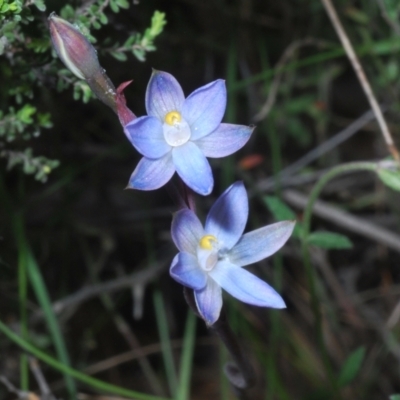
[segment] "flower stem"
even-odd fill
[[[237,394],[240,399],[246,399],[246,390],[254,386],[256,380],[254,370],[244,350],[240,345],[239,342],[228,323],[224,309],[222,308],[220,318],[209,328],[219,336],[233,359],[234,363],[228,362],[225,366],[225,373],[231,383],[234,387]]]
[[[349,163],[343,164],[333,168],[324,175],[322,177],[315,185],[312,190],[310,194],[303,218],[303,225],[304,233],[303,242],[307,241],[310,230],[310,226],[312,214],[312,210],[316,200],[317,200],[323,189],[328,182],[335,177],[341,174],[356,171],[366,170],[371,171],[376,171],[379,167],[379,162],[353,162]]]
[[[246,390],[255,385],[255,373],[247,357],[245,352],[238,341],[228,323],[224,309],[222,307],[220,318],[212,325],[208,327],[218,335],[233,359],[235,363],[229,362],[225,365],[225,374],[230,382],[233,386],[239,398],[245,400],[246,398]],[[193,290],[184,287],[184,296],[187,303],[194,313],[200,318],[202,318],[198,311],[194,297]]]

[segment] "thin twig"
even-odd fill
[[[53,303],[53,309],[56,314],[60,314],[65,310],[71,307],[79,305],[82,303],[100,295],[104,293],[111,293],[122,289],[131,288],[135,285],[141,284],[146,285],[153,279],[157,277],[159,273],[163,271],[169,262],[169,254],[165,256],[164,260],[138,272],[132,274],[128,276],[85,287],[66,297]],[[43,317],[43,312],[39,311],[34,317],[34,319],[39,319]]]
[[[161,351],[161,344],[159,342],[144,346],[139,349],[126,351],[127,352],[120,353],[91,365],[83,369],[84,374],[93,375],[118,367],[125,363],[131,362],[152,355],[159,354]],[[219,345],[219,343],[216,337],[211,337],[207,336],[196,339],[196,346],[205,347],[210,346],[215,347]],[[65,380],[60,380],[50,384],[54,391],[59,390],[65,387]],[[172,339],[171,342],[172,349],[182,349],[182,339]]]
[[[394,308],[391,313],[389,317],[388,317],[385,325],[387,329],[391,330],[392,329],[397,325],[400,319],[400,301],[399,301]]]
[[[103,305],[112,316],[117,329],[125,340],[132,350],[137,350],[140,354],[141,346],[135,334],[123,317],[116,309],[112,296],[107,293],[102,293],[99,297]],[[146,356],[143,356],[139,358],[138,362],[148,382],[149,386],[152,390],[154,394],[161,397],[165,397],[164,390],[162,384]],[[141,293],[144,293],[144,284],[140,283],[134,285],[133,291],[135,291],[134,287],[142,288]],[[93,277],[94,281],[93,284],[98,284],[97,276]],[[143,303],[141,299],[139,303]],[[135,305],[138,303],[135,300]]]
[[[30,392],[22,391],[18,389],[4,376],[0,376],[0,382],[3,383],[9,392],[15,394],[19,400],[41,400],[37,395],[32,392]]]
[[[349,213],[332,206],[324,201],[318,200],[314,203],[313,214],[350,231],[371,239],[392,249],[399,253],[400,253],[400,235]],[[283,199],[296,208],[304,208],[308,202],[308,198],[309,197],[298,191],[292,190],[287,190],[282,193]]]
[[[324,278],[333,294],[338,305],[345,313],[348,321],[355,327],[365,327],[365,322],[361,319],[351,298],[346,292],[328,260],[327,251],[320,248],[315,248],[311,253],[312,262],[317,266]]]
[[[0,376],[0,381],[7,389],[10,393],[13,393],[18,396],[18,399],[26,399],[28,395],[28,392],[22,391],[18,389],[4,376]]]
[[[90,375],[96,374],[116,367],[128,362],[159,353],[161,352],[161,343],[154,343],[149,345],[148,345],[122,353],[115,355],[107,359],[100,361],[85,368],[84,372]],[[217,346],[219,341],[214,337],[205,337],[196,339],[196,346]],[[171,345],[172,349],[182,349],[182,339],[171,339]]]
[[[376,118],[389,151],[396,161],[400,162],[400,157],[380,108],[368,80],[361,64],[342,25],[331,0],[321,0],[332,23],[339,37],[349,59],[357,76],[371,107],[375,114]]]
[[[257,184],[257,189],[265,191],[275,187],[277,179],[283,187],[284,185],[283,180],[291,176],[322,156],[335,148],[349,139],[363,128],[366,124],[375,119],[375,115],[371,109],[363,114],[349,125],[326,141],[324,142],[307,153],[302,157],[282,170],[277,176],[260,181]]]
[[[29,360],[30,368],[33,374],[34,375],[39,387],[41,395],[41,400],[56,400],[56,399],[52,393],[42,372],[40,368],[40,366],[38,362],[34,357],[30,357]]]
[[[313,38],[306,38],[306,39],[294,41],[286,48],[283,54],[277,64],[274,70],[277,71],[275,76],[270,86],[268,96],[266,101],[259,112],[253,117],[254,122],[260,121],[267,117],[273,106],[275,102],[278,91],[283,73],[283,67],[290,59],[297,50],[302,47],[312,45],[321,46],[323,42]]]

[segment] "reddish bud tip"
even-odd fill
[[[126,106],[126,100],[123,91],[132,81],[126,81],[128,82],[124,82],[118,86],[117,91],[116,101],[117,107],[117,111],[120,122],[123,127],[124,127],[130,122],[137,118],[136,117],[134,113]]]

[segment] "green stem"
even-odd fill
[[[29,279],[38,301],[45,315],[48,329],[56,350],[56,353],[61,362],[67,365],[70,365],[69,355],[56,317],[53,311],[50,298],[39,267],[33,254],[30,248],[25,234],[23,217],[20,212],[14,219],[14,227],[16,239],[18,243],[18,251],[23,264],[24,271],[23,273],[25,282],[21,282],[21,277],[19,283],[23,289],[23,285],[27,286],[27,276]],[[75,383],[71,377],[66,374],[65,379],[70,400],[77,398]],[[25,315],[25,322],[22,318],[21,326],[23,339],[28,340],[28,331],[26,317]],[[25,303],[26,301],[26,294],[27,288],[25,288]],[[22,374],[21,379],[26,379]]]
[[[302,253],[308,280],[311,299],[311,306],[314,314],[317,337],[319,347],[327,373],[333,389],[337,391],[336,379],[332,368],[327,350],[325,346],[324,339],[322,321],[322,317],[319,305],[316,287],[316,275],[315,271],[312,267],[310,256],[308,241],[308,237],[310,233],[313,206],[320,195],[324,187],[330,180],[339,175],[347,172],[364,170],[375,171],[379,168],[379,163],[373,162],[353,162],[351,163],[343,164],[333,168],[328,172],[316,183],[311,192],[304,212],[303,223]]]
[[[179,383],[177,391],[175,398],[177,400],[187,400],[190,396],[190,383],[192,371],[193,363],[193,357],[195,341],[195,333],[196,329],[197,319],[194,313],[193,314],[190,309],[188,313],[185,326],[185,330],[183,344],[183,351],[181,357],[180,364],[179,379]]]
[[[20,251],[19,250],[18,270],[18,281],[19,299],[21,336],[24,340],[28,340],[29,335],[28,331],[27,308],[27,289],[28,285],[27,272],[27,261],[26,252]],[[20,382],[21,390],[28,391],[29,387],[29,363],[27,354],[22,354],[20,358]],[[16,219],[16,224],[21,225],[22,223],[22,219],[19,215]],[[19,246],[17,247],[22,248],[21,238],[18,236]]]
[[[16,334],[11,330],[0,320],[0,330],[3,334],[20,347],[53,368],[78,380],[100,391],[137,400],[170,400],[167,399],[145,394],[127,389],[111,384],[102,381],[84,374],[61,363],[47,354],[43,352]]]
[[[375,162],[352,162],[350,163],[342,164],[338,166],[333,168],[329,171],[316,183],[311,192],[308,201],[304,214],[303,219],[303,225],[304,233],[303,242],[307,241],[310,230],[310,226],[312,214],[312,210],[316,200],[317,200],[323,189],[328,182],[335,177],[341,174],[354,171],[368,170],[369,171],[375,171],[379,168],[379,163]]]
[[[161,345],[164,364],[165,369],[170,392],[171,396],[175,398],[178,385],[177,384],[178,381],[176,371],[170,337],[168,323],[166,315],[167,315],[163,305],[162,293],[158,290],[154,291],[153,299],[156,315],[156,319],[160,337],[161,341]]]

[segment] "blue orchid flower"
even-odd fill
[[[197,89],[185,99],[181,86],[171,74],[159,71],[154,71],[147,87],[145,103],[148,115],[136,119],[125,126],[125,133],[133,145],[143,156],[133,173],[130,179],[128,187],[141,190],[152,190],[157,189],[167,183],[176,172],[191,189],[202,195],[209,195],[213,188],[213,178],[212,171],[206,157],[215,158],[225,157],[239,150],[248,140],[254,128],[240,125],[221,123],[226,107],[226,89],[224,80],[217,80]]]
[[[179,283],[194,290],[194,295],[198,311],[209,326],[218,320],[222,305],[222,288],[237,299],[246,303],[258,306],[277,308],[284,308],[285,304],[282,298],[272,287],[241,267],[255,263],[273,254],[283,246],[290,236],[295,225],[295,221],[283,221],[263,227],[242,235],[248,218],[248,200],[246,191],[242,182],[236,182],[227,189],[213,205],[207,217],[204,229],[195,213],[189,209],[180,210],[174,215],[171,231],[173,240],[180,252],[174,257],[170,269],[170,275]]]

